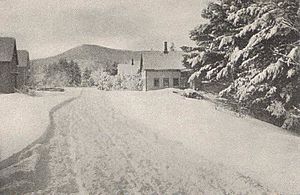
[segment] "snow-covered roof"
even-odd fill
[[[17,51],[18,57],[18,67],[27,67],[29,64],[29,52],[25,50],[19,50]]]
[[[10,62],[12,60],[16,43],[15,39],[14,38],[4,37],[0,37],[0,61],[3,62]]]
[[[181,70],[186,68],[183,65],[183,52],[174,51],[168,52],[170,53],[165,54],[162,52],[153,52],[143,53],[143,69],[146,70]]]
[[[130,62],[130,64],[118,64],[118,74],[121,75],[133,75],[137,74],[140,68],[140,63],[135,62],[135,63],[133,66]]]

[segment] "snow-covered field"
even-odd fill
[[[11,94],[0,94],[0,114],[1,112],[0,121],[0,159],[2,160],[21,150],[34,141],[40,137],[45,131],[49,123],[49,111],[56,105],[66,100],[79,94],[80,90],[76,89],[67,88],[65,92],[37,92],[37,96],[32,97],[27,95],[17,93]]]
[[[172,93],[172,90],[159,90],[161,91],[137,92],[108,92],[107,95],[116,112],[120,112],[132,119],[144,124],[163,137],[180,142],[186,147],[189,148],[208,159],[236,168],[241,172],[259,180],[272,189],[276,189],[282,192],[287,192],[295,194],[300,193],[300,137],[294,136],[275,126],[252,118],[240,118],[229,112],[216,110],[214,105],[207,101],[202,101],[184,98]]]

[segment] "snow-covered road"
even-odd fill
[[[20,160],[12,166],[0,168],[0,188],[1,193],[13,193],[35,192],[39,194],[156,194],[270,194],[276,192],[290,194],[300,192],[299,185],[299,170],[296,165],[299,164],[299,138],[285,133],[273,126],[251,119],[241,119],[226,113],[214,110],[214,106],[207,102],[188,100],[174,94],[170,90],[151,92],[105,92],[92,89],[84,89],[83,93],[77,99],[67,102],[53,113],[53,133],[45,143],[37,145],[20,155]],[[268,175],[270,170],[267,164],[274,168],[286,168],[279,171],[274,169],[274,175]],[[279,145],[274,146],[270,137],[274,138]],[[214,129],[223,123],[222,129]],[[286,157],[280,161],[274,162],[280,157]],[[246,158],[254,158],[248,164]],[[255,135],[259,130],[264,132],[259,135]],[[235,161],[240,154],[240,163]],[[259,140],[253,140],[254,144],[250,144],[253,137]],[[262,150],[257,152],[257,148],[262,146]],[[252,157],[256,151],[258,158]],[[251,128],[247,132],[242,128]],[[287,178],[271,178],[281,176]],[[279,154],[272,153],[275,149]],[[289,152],[284,156],[283,151]],[[262,156],[261,151],[267,156]]]

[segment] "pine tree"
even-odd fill
[[[92,78],[91,79],[92,70],[91,70],[87,68],[86,67],[82,75],[82,81],[81,85],[86,87],[91,86],[95,85],[94,84],[94,82]]]
[[[118,68],[117,70],[118,66],[118,63],[117,62],[113,62],[113,63],[110,68],[109,73],[110,75],[114,76],[118,74]]]
[[[221,0],[216,3],[210,3],[207,8],[203,11],[202,16],[209,21],[199,26],[191,31],[190,38],[196,42],[197,47],[193,48],[187,47],[183,48],[186,52],[184,62],[188,68],[192,68],[194,72],[189,80],[190,82],[196,79],[217,82],[223,82],[228,83],[228,87],[224,90],[220,92],[220,96],[230,98],[250,109],[256,114],[269,115],[282,123],[282,121],[286,119],[289,112],[293,112],[299,105],[299,77],[300,73],[299,62],[300,37],[299,22],[299,0],[269,0],[265,1]]]
[[[47,66],[45,73],[45,84],[47,85],[62,86],[79,86],[81,83],[81,71],[78,65],[78,64],[71,60],[69,63],[66,59],[60,59],[58,63],[54,63],[50,65]]]
[[[71,61],[70,66],[71,64],[71,72],[70,77],[71,77],[70,81],[71,79],[70,84],[72,86],[80,86],[81,82],[81,71],[79,65],[75,62]]]

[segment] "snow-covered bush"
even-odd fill
[[[121,85],[120,89],[131,90],[136,90],[141,91],[143,88],[143,83],[141,77],[142,76],[138,74],[136,75],[130,75],[118,76],[121,78],[119,78]]]
[[[184,90],[182,95],[185,97],[197,99],[203,99],[204,97],[198,92],[192,89],[186,89]]]
[[[204,81],[227,83],[229,84],[224,90],[220,91],[220,96],[234,100],[250,109],[254,114],[259,113],[263,113],[268,115],[274,120],[281,120],[281,126],[292,108],[300,103],[299,92],[300,88],[299,84],[300,70],[300,33],[299,0],[272,0],[268,1],[240,0],[220,0],[209,4],[207,8],[203,11],[202,16],[209,21],[199,26],[191,31],[190,38],[196,42],[197,46],[193,48],[187,47],[182,48],[186,51],[184,62],[186,67],[193,69],[194,73],[189,80],[191,82],[196,79]]]
[[[94,81],[95,85],[101,90],[142,90],[143,84],[142,85],[142,80],[140,75],[118,75],[112,76],[105,72],[97,71],[99,72],[92,73],[91,77]]]
[[[299,134],[300,134],[300,104],[297,109],[297,107],[293,107],[287,114],[287,116],[282,126],[284,128],[295,132]]]

